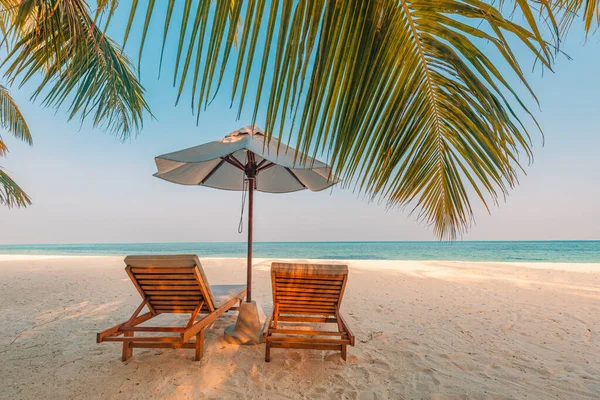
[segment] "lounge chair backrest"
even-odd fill
[[[189,313],[196,309],[201,302],[204,302],[200,312],[204,313],[211,312],[215,309],[214,298],[198,257],[194,255],[157,255],[153,256],[129,256],[125,258],[126,271],[142,297],[148,300],[148,307],[155,312],[184,313]]]
[[[334,315],[339,311],[348,275],[348,267],[344,265],[306,264],[273,263],[271,268],[273,292],[273,302],[279,314],[301,314]]]

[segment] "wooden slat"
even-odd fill
[[[193,273],[193,267],[175,267],[171,268],[167,267],[131,267],[132,274],[158,274],[162,273],[171,274],[189,274]]]
[[[289,309],[285,310],[279,310],[279,315],[313,315],[332,316],[336,313],[328,310],[292,310]]]
[[[319,298],[338,299],[339,297],[339,293],[329,293],[307,292],[295,292],[289,291],[277,290],[278,298],[288,296],[295,298],[307,297],[312,298],[316,297]]]
[[[156,291],[152,290],[150,291],[146,291],[146,294],[152,297],[159,295],[160,296],[166,296],[170,295],[179,296],[202,296],[202,293],[199,291],[179,290],[181,291],[176,290],[174,291]]]
[[[277,293],[282,292],[291,292],[312,293],[334,294],[339,294],[341,290],[337,290],[317,289],[293,287],[289,287],[281,288],[281,290],[278,284],[277,286]]]
[[[290,288],[295,289],[302,289],[302,291],[309,289],[313,289],[318,291],[324,289],[322,290],[330,291],[333,293],[339,293],[341,286],[322,285],[314,284],[281,284],[277,283],[277,291],[284,291]]]
[[[302,306],[289,305],[285,306],[281,304],[279,309],[281,313],[282,312],[286,310],[302,311],[303,310],[311,311],[309,310],[325,310],[329,311],[334,310],[335,312],[336,307],[318,306],[314,306],[310,307]]]
[[[287,309],[285,310],[280,310],[279,316],[280,315],[314,315],[329,316],[333,316],[335,315],[335,311],[325,310],[297,310]]]
[[[160,310],[156,310],[157,314],[189,314],[194,310],[183,310],[179,309],[167,310],[162,310],[158,309]]]
[[[291,310],[288,310],[284,311],[280,311],[280,314],[284,314],[305,315],[316,315],[325,316],[334,315],[334,312],[322,311],[318,311],[310,310],[312,311],[305,310],[299,311]]]
[[[135,275],[138,280],[161,279],[165,279],[169,280],[174,279],[184,279],[195,280],[195,275],[191,274],[137,274]]]
[[[194,311],[193,307],[192,309],[180,308],[172,308],[168,309],[158,308],[157,311],[158,312],[170,314],[189,314],[193,312]]]
[[[337,344],[335,345],[349,344],[349,339],[317,338],[288,337],[278,337],[270,336],[266,338],[269,341],[273,341],[293,343],[299,343],[322,344]]]
[[[155,305],[156,310],[157,309],[170,309],[174,308],[183,309],[193,309],[197,307],[199,303],[197,303],[193,305],[175,304],[163,304]]]
[[[318,299],[333,300],[338,301],[338,296],[333,297],[329,294],[310,293],[310,294],[306,293],[294,292],[281,292],[281,295],[278,291],[277,296],[277,300],[282,299],[293,300],[299,298],[303,298],[307,297],[311,299]],[[297,297],[293,295],[299,295],[302,297]]]
[[[336,323],[336,318],[310,317],[288,316],[280,316],[278,321],[285,322],[299,322],[322,323]]]
[[[331,315],[335,315],[335,310],[327,309],[316,309],[298,308],[300,309],[292,308],[280,308],[279,310],[279,314],[314,314]]]
[[[278,292],[277,295],[277,301],[284,300],[305,300],[303,299],[310,300],[319,300],[334,301],[338,302],[339,296],[330,294],[311,293],[289,292]]]
[[[346,275],[324,275],[302,274],[290,274],[278,273],[273,275],[278,279],[316,279],[321,280],[336,281],[343,280]]]
[[[195,349],[195,342],[177,343],[140,343],[132,342],[129,347],[136,348],[167,348],[182,349],[180,348],[189,349]]]
[[[290,300],[286,299],[284,300],[279,300],[278,303],[281,304],[287,304],[308,305],[326,305],[334,307],[337,301],[333,300],[321,300],[317,299],[307,300]]]
[[[152,301],[168,300],[177,301],[194,301],[198,302],[202,300],[202,296],[198,295],[181,296],[173,295],[172,296],[166,295],[152,295],[149,297],[151,302]]]
[[[189,305],[196,306],[201,302],[197,301],[186,301],[176,300],[172,301],[162,300],[154,300],[153,299],[152,304],[156,306],[163,305]]]
[[[173,343],[182,342],[182,338],[180,336],[176,337],[162,337],[158,336],[152,337],[135,337],[131,336],[129,337],[109,337],[104,339],[105,341],[120,342],[158,342]]]
[[[276,278],[277,284],[315,284],[333,286],[341,286],[344,280],[334,281],[327,281],[316,279],[302,279],[282,278]]]
[[[343,336],[347,334],[344,332],[325,331],[303,330],[289,329],[279,328],[274,328],[269,330],[269,333],[276,334],[286,334],[309,335],[332,336]]]
[[[336,307],[331,305],[322,305],[314,304],[310,305],[306,304],[285,304],[279,303],[280,305],[280,310],[293,308],[296,309],[328,309],[326,310],[336,309]]]
[[[339,300],[339,293],[329,293],[332,291],[325,291],[320,288],[318,292],[310,289],[301,289],[286,288],[284,292],[279,290],[276,292],[277,298],[276,302],[280,297],[288,297],[293,298],[304,297],[317,298],[322,298],[330,300]]]
[[[167,285],[149,285],[145,286],[141,286],[144,291],[176,291],[180,290],[185,291],[190,291],[199,290],[199,287],[197,285],[193,286],[188,285],[184,286],[184,285],[179,286]]]
[[[342,286],[343,281],[320,281],[314,280],[316,281],[296,280],[287,280],[283,281],[278,279],[276,282],[278,286],[287,285],[291,285],[298,286],[296,285],[307,286],[311,286],[315,285],[326,286],[333,288],[338,288]]]
[[[147,332],[175,332],[180,333],[182,332],[186,329],[182,327],[157,327],[143,326],[145,327],[137,326],[133,326],[129,327],[125,327],[121,328],[122,331]]]
[[[144,280],[138,278],[138,283],[143,286],[146,285],[177,285],[175,286],[184,285],[189,285],[193,286],[197,285],[197,281],[195,279],[193,280],[182,280],[184,279],[178,280],[148,280],[144,279]]]
[[[282,305],[287,304],[298,304],[315,305],[319,304],[319,303],[323,305],[334,306],[337,304],[337,300],[333,299],[323,299],[315,298],[308,300],[303,300],[289,299],[285,298],[287,299],[278,299],[277,303]]]
[[[329,294],[323,295],[313,294],[309,293],[301,294],[296,293],[290,294],[292,293],[288,294],[278,295],[277,298],[278,301],[283,300],[309,300],[320,299],[338,301],[338,296]]]
[[[326,303],[325,304],[321,303],[278,303],[280,304],[282,308],[291,308],[289,307],[298,308],[309,308],[330,309],[335,309],[336,307],[335,305]]]

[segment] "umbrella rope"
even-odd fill
[[[248,183],[249,179],[245,178],[244,178],[243,182],[242,197],[241,212],[240,219],[238,227],[238,232],[240,235],[243,231],[243,219],[244,209],[248,187]]]

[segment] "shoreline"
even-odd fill
[[[406,270],[414,269],[414,265],[421,267],[425,265],[433,267],[441,265],[462,265],[475,266],[480,265],[513,267],[580,272],[600,273],[600,262],[555,262],[541,261],[537,262],[527,261],[472,261],[450,260],[391,260],[335,259],[303,258],[301,262],[316,263],[336,263],[360,264],[364,267]],[[27,254],[0,254],[0,263],[11,261],[23,261],[67,259],[114,259],[123,260],[127,255],[85,255]],[[276,262],[298,261],[298,258],[286,257],[253,257],[253,264],[261,264],[267,262]],[[246,262],[246,257],[198,257],[202,260],[225,261],[235,261]]]

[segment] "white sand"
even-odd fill
[[[357,347],[349,347],[346,364],[337,353],[273,349],[271,363],[264,363],[264,346],[244,347],[226,344],[222,338],[223,328],[234,321],[235,314],[222,317],[206,336],[205,355],[201,362],[192,362],[193,350],[163,350],[135,349],[133,358],[125,363],[120,362],[121,347],[114,343],[95,344],[95,333],[127,319],[141,299],[125,273],[122,257],[64,257],[0,256],[0,399],[68,398],[165,399],[244,398],[290,399],[295,398],[357,399],[486,398],[519,398],[600,399],[600,265],[536,264],[383,261],[350,261],[350,276],[342,309],[357,338]],[[207,259],[202,261],[211,284],[236,283],[245,280],[243,259]],[[272,260],[256,260],[254,297],[268,313],[271,308],[269,267]]]

